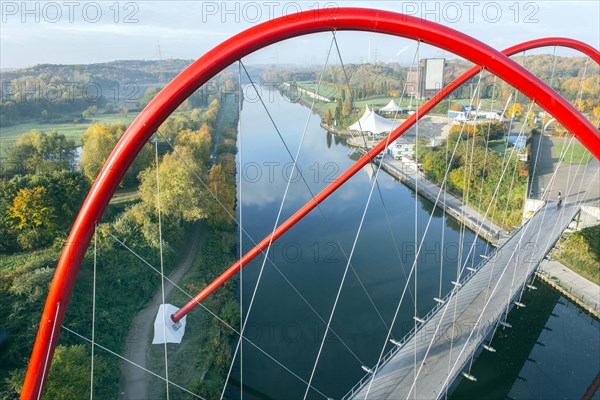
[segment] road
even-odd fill
[[[599,175],[595,175],[600,168],[600,161],[594,157],[586,164],[571,164],[563,162],[559,166],[559,157],[553,157],[553,150],[554,143],[561,141],[566,143],[570,140],[563,138],[554,138],[543,135],[534,135],[534,140],[532,144],[532,162],[536,161],[536,152],[539,147],[535,171],[530,188],[530,197],[539,199],[543,192],[549,188],[546,199],[555,200],[560,190],[566,202],[577,201],[593,202],[600,199]],[[553,181],[551,176],[557,171]],[[573,143],[580,143],[575,139]]]

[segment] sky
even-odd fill
[[[1,0],[0,5],[0,68],[20,68],[42,63],[63,64],[83,64],[126,59],[164,59],[172,58],[195,59],[226,39],[258,23],[299,11],[348,6],[375,8],[404,13],[442,24],[472,36],[500,50],[520,42],[541,37],[562,36],[581,40],[595,47],[600,48],[600,1],[422,1],[203,1],[61,1],[29,2]],[[338,32],[337,37],[344,63],[397,61],[408,65],[414,57],[417,47],[415,41],[379,34],[355,32]],[[332,33],[321,33],[293,39],[269,47],[247,57],[244,61],[248,64],[324,64]],[[419,57],[452,57],[448,52],[423,44],[419,49]],[[572,55],[572,51],[560,50],[558,55]],[[544,49],[544,53],[552,53],[552,49]]]

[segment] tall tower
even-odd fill
[[[164,72],[162,60],[162,56],[160,42],[158,42],[158,48],[159,74],[159,83],[161,86],[163,85],[165,80],[164,77]]]

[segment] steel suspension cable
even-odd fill
[[[450,295],[447,301],[442,314],[440,320],[437,325],[434,333],[426,351],[417,375],[417,379],[421,371],[425,362],[427,356],[433,344],[433,342],[441,325],[442,320],[445,315],[449,305],[454,295],[458,293],[458,285],[454,285],[456,286],[451,290]],[[494,192],[494,197],[497,195],[500,187],[500,183],[503,177],[506,172],[508,165],[508,163],[503,171],[498,183]],[[489,206],[486,212],[481,223],[478,227],[477,234],[481,231],[484,222],[490,209]],[[416,378],[408,394],[409,396],[413,389],[416,382]],[[464,271],[464,265],[460,272]],[[515,149],[512,149],[511,156]],[[458,283],[461,281],[459,276],[459,281],[456,282]],[[451,371],[455,367],[452,367]]]
[[[239,222],[223,204],[218,197],[208,186],[204,181],[181,154],[166,137],[157,131],[159,134],[167,143],[173,151],[182,161],[191,172],[196,179],[201,183],[204,188],[226,213],[229,217],[240,229],[251,243],[257,246],[257,243],[247,231],[240,226]],[[290,287],[302,300],[317,317],[325,324],[327,323],[318,312],[279,268],[270,258],[264,250],[260,252],[265,255],[270,263]],[[362,362],[341,337],[332,329],[331,330],[332,334],[334,334],[352,355],[360,362]],[[234,331],[239,334],[237,330]],[[196,304],[200,304],[198,301]]]
[[[251,340],[246,336],[241,335],[239,331],[207,307],[202,302],[196,302],[196,304],[206,311],[226,327],[235,333],[239,336],[243,337],[246,342],[270,359],[304,384],[309,383],[283,364]],[[151,264],[134,250],[107,230],[107,234],[120,245],[132,254],[151,269],[158,274],[160,274],[160,270]],[[171,284],[183,294],[193,300],[193,296],[166,275],[165,280]],[[312,389],[327,399],[329,397],[313,386]],[[131,360],[130,363],[134,364]]]
[[[417,99],[417,106],[415,112],[416,116],[415,137],[415,142],[414,146],[415,152],[415,161],[416,165],[415,178],[414,227],[414,244],[416,250],[418,241],[418,192],[419,194],[418,179],[419,172],[418,165],[418,155],[419,133],[419,118],[418,114],[419,110],[419,99]],[[415,255],[414,266],[415,264],[414,281],[414,309],[413,320],[415,333],[417,329],[418,307],[418,267],[419,263]],[[413,376],[416,376],[417,350],[416,341],[415,343],[413,357]],[[417,82],[420,82],[420,66],[417,69]],[[419,46],[417,46],[417,61],[419,61]],[[420,87],[419,87],[418,97],[422,96]],[[415,392],[415,400],[416,398],[416,390]]]
[[[537,164],[539,156],[544,135],[547,128],[546,124],[544,122],[544,118],[542,118],[542,129],[539,136],[538,145],[531,178],[531,184],[532,186],[534,181],[537,168]],[[553,89],[553,84],[555,75],[556,63],[557,58],[556,55],[556,46],[554,46],[553,51],[553,64],[550,78],[549,87]],[[548,116],[548,113],[544,114]]]
[[[95,327],[96,305],[96,286],[97,264],[97,234],[98,226],[96,222],[94,229],[94,235],[93,258],[93,273],[92,296],[92,320],[91,343],[91,355],[90,378],[90,400],[93,400],[94,386],[94,373],[95,341]]]
[[[269,118],[292,161],[294,160],[294,158],[271,114],[259,93],[253,80],[245,68],[242,64],[248,78],[264,108],[269,117]],[[352,264],[350,266],[359,283],[382,323],[387,328],[388,326],[378,308],[375,304],[360,277]],[[321,204],[317,202],[316,207],[323,218],[326,226],[330,232],[333,232],[330,221],[329,220],[322,209]],[[297,168],[298,174],[307,188],[312,200],[314,200],[315,196],[306,179],[301,170],[302,169]],[[348,256],[340,242],[336,239],[335,241],[342,254],[347,260]],[[305,133],[307,129],[315,102],[316,98],[313,98],[313,101],[305,127]],[[332,40],[332,45],[335,41],[335,34]],[[324,73],[325,68],[321,75],[321,80]],[[318,88],[320,87],[320,79]]]
[[[238,239],[239,243],[239,255],[238,260],[242,258],[244,253],[243,248],[243,164],[243,154],[242,119],[242,110],[243,96],[241,74],[241,61],[238,61],[238,116],[239,160],[240,170],[238,173],[238,201],[237,199],[238,208],[239,230],[238,228],[239,235]],[[240,273],[239,282],[239,291],[240,329],[244,324],[243,312],[243,266],[240,260],[239,266]],[[241,342],[239,346],[240,358],[240,400],[242,400],[244,388],[243,381],[243,342]],[[236,360],[232,357],[232,363]]]
[[[409,277],[404,287],[394,314],[391,325],[393,327],[398,316],[406,291],[409,286],[410,280],[415,269],[416,260],[418,260],[422,246],[433,218],[433,213],[432,213],[425,228],[419,247],[417,249],[414,262],[409,273]],[[448,177],[449,171],[449,166],[453,160],[459,145],[464,130],[464,126],[460,131],[451,156],[450,161],[447,165],[442,183],[435,200],[433,208],[434,210],[436,208],[440,199],[442,191],[441,187],[443,187]],[[381,361],[385,352],[385,349],[390,338],[391,328],[384,342],[376,365],[374,371],[371,375],[371,377],[365,396],[365,400],[366,400],[377,372],[381,364]]]
[[[310,375],[309,384],[306,389],[303,399],[306,400],[310,389],[310,383],[312,382],[328,333],[332,320],[336,310],[339,299],[355,249],[359,238],[372,196],[375,187],[377,183],[379,174],[381,170],[381,163],[379,163],[374,179],[374,181],[371,187],[361,218],[353,243],[345,269],[338,289],[325,331],[323,335],[317,356]],[[334,33],[334,42],[345,74],[345,69],[343,66],[343,62],[337,41]],[[386,149],[389,144],[390,136],[388,136],[386,142]]]
[[[160,188],[159,167],[158,144],[158,136],[155,136],[155,159],[157,194],[157,208],[158,222],[159,244],[160,265],[161,287],[162,311],[163,325],[164,349],[165,371],[166,398],[169,400],[170,397],[169,392],[168,358],[167,341],[167,324],[170,320],[170,316],[167,316],[165,301],[165,287],[164,282],[165,278],[164,273],[163,252],[162,233],[161,204],[160,198],[161,196]]]
[[[466,232],[466,214],[468,205],[471,175],[475,142],[475,132],[477,128],[477,122],[480,100],[481,87],[480,85],[485,69],[479,75],[479,79],[477,85],[473,94],[473,98],[477,98],[476,102],[477,106],[473,122],[473,142],[471,152],[471,158],[468,178],[467,179],[466,169],[463,165],[463,186],[462,190],[463,194],[463,199],[461,227],[459,243],[459,252],[457,265],[456,288],[460,282],[461,272],[461,266],[463,258]],[[449,360],[451,359],[454,343],[455,325],[458,300],[454,305],[452,324],[452,329],[450,345]],[[467,137],[465,141],[465,160],[469,162],[468,152],[469,138],[469,129],[467,129]],[[474,102],[469,103],[469,115],[472,111]],[[417,379],[415,374],[413,384],[416,394],[416,385]],[[473,240],[474,245],[478,237],[477,233]],[[468,117],[463,126],[467,126],[468,122]],[[469,257],[467,254],[465,265]]]
[[[295,172],[297,168],[297,164],[308,126],[308,121],[303,132],[295,155],[293,158],[292,170],[286,184],[283,197],[280,203],[278,212],[271,232],[268,245],[265,254],[269,254],[272,245],[275,232],[278,226],[292,181]],[[242,341],[242,336],[246,327],[263,274],[267,260],[266,256],[261,265],[257,279],[252,294],[248,308],[246,319],[242,325],[240,337],[237,343],[227,376],[221,394],[220,398],[223,399],[227,385],[240,344]],[[284,145],[289,154],[289,148],[285,142],[267,107],[253,82],[251,81],[253,87],[258,95],[260,100]],[[238,60],[247,75],[249,75],[242,61]],[[307,386],[310,386],[311,380]],[[327,59],[330,57],[328,53]]]

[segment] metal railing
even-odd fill
[[[456,286],[443,297],[442,302],[438,302],[423,318],[424,322],[413,328],[387,353],[383,356],[376,370],[377,371],[384,367],[387,362],[403,348],[405,344],[411,340],[443,306],[445,306],[449,299],[463,287],[475,274],[481,270],[484,265],[492,260],[505,246],[510,240],[506,240],[500,247],[496,248],[489,254],[487,259],[480,261],[475,268],[459,281],[460,287]],[[374,375],[368,372],[350,390],[341,400],[348,400],[362,388]],[[485,335],[479,335],[475,349],[477,349],[495,326],[503,314],[503,310],[494,318],[486,320],[487,329]],[[543,255],[540,260],[536,262],[534,267],[529,270],[522,285],[518,285],[522,288],[538,267],[541,262],[558,240],[558,237],[544,250]],[[446,387],[450,387],[460,372],[464,367],[469,358],[467,356],[465,362],[463,362]],[[517,235],[532,219],[531,217],[526,223],[514,231],[511,237]],[[507,304],[512,304],[521,290],[516,290]],[[536,213],[540,212],[543,208],[542,206]]]

